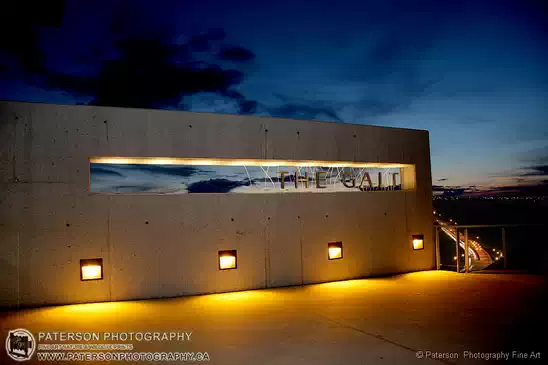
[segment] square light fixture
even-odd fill
[[[80,259],[80,275],[81,281],[98,280],[103,280],[103,258],[97,258],[95,259]]]
[[[413,250],[420,250],[424,249],[424,235],[420,234],[421,235],[414,235],[412,236]]]
[[[221,270],[236,269],[237,267],[237,251],[235,250],[224,250],[218,252],[219,260],[219,269]]]
[[[332,243],[328,243],[328,258],[329,260],[340,259],[343,257],[343,251],[342,242],[330,242]]]

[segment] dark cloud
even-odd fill
[[[492,174],[489,176],[498,177],[502,177],[513,178],[516,183],[525,183],[529,182],[528,186],[543,185],[543,182],[539,182],[539,178],[548,176],[548,146],[544,146],[542,147],[535,148],[524,152],[518,153],[516,157],[521,163],[523,167],[505,171],[497,174]]]
[[[548,196],[548,180],[544,180],[534,185],[528,185],[508,186],[496,188],[490,191],[497,192],[511,192],[518,195],[522,195],[527,196],[531,195],[538,196]]]
[[[225,179],[210,179],[212,180],[202,181],[190,184],[187,188],[189,193],[226,193],[235,188],[242,186],[249,186],[249,181],[233,181]]]
[[[442,192],[441,196],[459,196],[476,195],[485,192],[478,189],[476,185],[462,186],[449,186],[433,185],[433,192]]]
[[[533,166],[525,168],[527,170],[531,170],[520,175],[521,176],[548,176],[548,165],[536,165],[538,166]]]
[[[120,177],[124,176],[122,174],[111,169],[109,168],[99,166],[105,164],[91,164],[90,171],[91,176],[92,178],[102,176],[115,176]],[[107,166],[109,165],[104,165]]]
[[[436,180],[439,182],[446,181],[449,179],[445,178],[443,178]]]
[[[177,44],[153,35],[149,38],[126,39],[116,42],[116,51],[119,55],[117,59],[100,61],[95,67],[101,71],[91,76],[83,76],[61,73],[48,73],[43,84],[47,88],[63,90],[75,95],[89,95],[93,97],[91,104],[96,105],[144,108],[178,108],[183,97],[202,92],[209,92],[232,98],[238,102],[245,114],[253,111],[253,103],[231,88],[243,82],[244,76],[241,71],[234,69],[225,69],[220,65],[203,61],[196,61],[193,53],[198,46],[200,51],[206,50],[209,44],[205,39],[211,41],[217,37],[208,38],[199,34],[199,42],[193,38],[185,44]]]
[[[543,165],[548,164],[548,145],[543,147],[537,148],[524,152],[519,155],[520,159],[525,163],[529,163],[535,165]]]
[[[196,174],[202,171],[200,169],[192,166],[185,166],[153,165],[129,164],[126,165],[110,164],[105,166],[111,166],[115,168],[130,171],[140,171],[152,174],[175,176],[188,177]]]
[[[190,51],[197,52],[205,52],[211,50],[216,42],[224,40],[226,36],[226,32],[222,29],[218,28],[214,28],[207,31],[197,35],[193,37],[188,41],[187,45]]]
[[[65,0],[57,0],[33,2],[20,0],[22,1],[9,1],[2,4],[2,10],[0,13],[0,60],[5,57],[10,57],[15,58],[21,67],[21,71],[28,72],[40,72],[44,71],[45,56],[39,46],[39,33],[40,27],[57,27],[61,24],[64,14]],[[7,68],[6,63],[1,68]]]
[[[224,96],[237,102],[238,104],[240,114],[254,114],[257,110],[259,103],[253,100],[249,100],[243,95],[239,92],[234,90],[227,90],[220,93],[221,96]]]
[[[429,53],[439,40],[443,38],[447,20],[460,11],[460,2],[455,2],[417,1],[413,2],[389,2],[371,5],[371,9],[364,14],[364,22],[368,28],[356,49],[362,50],[352,58],[342,72],[341,77],[350,82],[358,80],[371,86],[364,91],[360,99],[355,105],[362,112],[364,117],[373,117],[387,115],[407,110],[414,101],[437,90],[436,86],[443,80],[443,74],[422,68],[423,60],[429,57]]]
[[[387,90],[383,90],[383,87],[379,87],[374,94],[362,96],[358,102],[351,104],[362,112],[364,117],[374,117],[392,114],[408,110],[414,102],[422,97],[427,95],[434,90],[440,79],[433,78],[429,79],[421,78],[419,74],[411,70],[405,72],[401,72],[399,76],[394,76],[396,80],[387,81],[386,85],[391,85]]]
[[[143,16],[127,3],[122,7],[117,7],[112,17],[110,32],[100,50],[90,43],[85,57],[74,54],[73,63],[62,68],[53,68],[46,63],[38,39],[36,19],[26,20],[27,13],[19,8],[13,17],[22,19],[22,24],[15,27],[16,33],[2,28],[2,54],[8,55],[0,59],[14,57],[19,59],[23,74],[20,78],[28,84],[48,90],[58,90],[77,98],[91,98],[90,104],[95,105],[142,108],[185,109],[184,98],[201,92],[212,93],[235,100],[242,114],[255,113],[256,103],[247,99],[234,88],[244,81],[244,71],[226,65],[227,61],[244,65],[254,60],[255,56],[253,52],[241,46],[224,44],[225,31],[216,28],[192,35],[181,41],[183,37],[168,26],[159,25],[151,30],[150,26],[141,25],[139,21]],[[9,62],[1,62],[4,76],[13,73]],[[71,45],[67,44],[67,48],[69,53]]]
[[[226,47],[221,50],[218,55],[219,59],[227,61],[240,62],[247,62],[253,60],[255,57],[254,53],[249,50],[239,46],[232,46],[230,47]]]
[[[321,100],[310,101],[306,100],[296,100],[277,93],[272,94],[284,103],[276,106],[272,106],[261,104],[261,107],[266,110],[268,114],[274,117],[316,120],[325,120],[342,122],[343,121],[336,110],[337,106],[330,102]]]
[[[496,174],[492,174],[489,176],[496,177],[512,177],[516,179],[516,181],[525,181],[524,177],[539,177],[548,176],[548,164],[538,164],[536,165],[529,165],[529,166],[507,171],[500,173]]]
[[[461,186],[453,187],[434,185],[432,190],[435,192],[442,192],[441,196],[464,196],[462,197],[471,196],[486,196],[495,195],[518,196],[548,196],[548,179],[535,184],[525,185],[512,185],[497,187],[489,189],[478,189],[474,186]]]
[[[118,185],[108,189],[108,191],[116,192],[121,193],[130,193],[145,192],[149,192],[153,190],[155,186],[141,185]]]
[[[461,195],[463,194],[471,188],[467,187],[450,187],[435,185],[432,186],[433,191],[438,192],[443,192],[442,196],[443,195]]]
[[[314,120],[321,119],[319,120],[327,119],[342,122],[342,119],[338,115],[336,111],[327,106],[321,107],[302,104],[295,104],[291,103],[276,107],[268,107],[267,109],[271,116],[275,117]]]

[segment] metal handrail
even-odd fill
[[[458,228],[500,228],[511,227],[532,226],[547,226],[548,224],[544,224],[540,223],[541,224],[498,224],[488,225],[490,224],[484,225],[444,225],[434,224],[434,227]]]
[[[469,272],[469,258],[468,232],[468,228],[501,228],[502,238],[502,249],[503,253],[502,255],[505,270],[508,266],[506,245],[506,232],[505,228],[515,227],[548,226],[548,224],[498,224],[476,225],[460,225],[456,224],[448,225],[441,225],[436,223],[434,224],[435,234],[436,262],[436,269],[439,270],[441,265],[439,243],[439,228],[456,228],[456,235],[457,265],[456,263],[457,272],[460,272],[459,256],[459,244],[460,240],[459,235],[459,229],[464,229],[464,242],[465,264],[465,273]]]

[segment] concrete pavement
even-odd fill
[[[1,313],[2,342],[10,329],[26,328],[36,336],[41,332],[192,332],[191,341],[109,341],[113,343],[132,343],[136,352],[161,351],[208,352],[209,364],[382,364],[486,363],[481,359],[464,358],[464,351],[487,353],[522,353],[541,352],[540,363],[548,358],[546,337],[532,331],[542,332],[546,327],[546,288],[546,277],[515,274],[460,274],[442,271],[425,271],[389,277],[345,281],[305,286],[156,300],[87,304],[31,309]],[[0,364],[14,363],[2,349]],[[435,359],[428,352],[441,356],[458,358]],[[38,363],[36,352],[30,363]],[[423,358],[417,358],[417,351],[422,351]],[[46,343],[63,343],[58,340]]]

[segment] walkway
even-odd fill
[[[132,342],[136,351],[206,351],[210,358],[209,364],[307,364],[412,364],[471,363],[486,364],[483,360],[463,359],[463,351],[499,352],[515,350],[546,351],[545,338],[535,337],[534,328],[545,333],[546,315],[541,309],[546,309],[546,277],[521,274],[460,274],[443,271],[426,271],[390,277],[338,282],[306,286],[171,299],[79,305],[32,309],[0,314],[1,342],[5,339],[8,329],[27,328],[36,335],[40,332],[172,332],[192,332],[191,341]],[[416,351],[457,352],[459,360],[417,359]],[[3,365],[13,363],[2,349],[0,361]],[[544,351],[543,362],[548,357]]]

